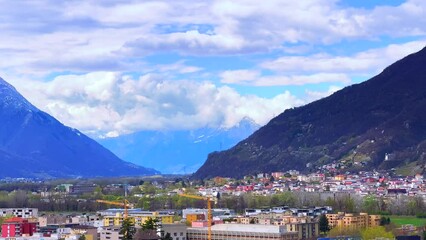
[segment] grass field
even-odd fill
[[[389,216],[392,223],[394,223],[397,225],[402,225],[411,224],[415,226],[425,226],[426,224],[426,218],[418,218],[414,216]]]

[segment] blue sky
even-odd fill
[[[422,0],[376,0],[362,1],[338,0],[270,1],[260,2],[256,0],[232,1],[134,1],[130,0],[110,1],[12,1],[0,0],[0,53],[2,57],[0,64],[0,76],[15,86],[19,91],[39,108],[51,114],[64,123],[95,137],[112,137],[144,130],[177,130],[207,127],[232,127],[246,116],[263,125],[287,108],[299,106],[328,95],[346,86],[369,79],[393,62],[424,47],[426,43],[426,2]]]

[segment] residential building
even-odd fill
[[[95,190],[97,186],[96,184],[78,184],[76,185],[70,186],[70,193],[74,194],[78,194],[93,193]]]
[[[303,217],[285,216],[279,221],[273,222],[275,223],[273,224],[286,226],[288,231],[294,231],[298,233],[298,239],[315,239],[318,237],[319,233],[319,222],[309,217]]]
[[[379,226],[380,224],[380,220],[381,216],[379,215],[370,215],[366,213],[361,213],[358,215],[351,213],[346,213],[340,212],[336,214],[326,214],[327,219],[328,217],[329,224],[331,228],[336,227],[358,228],[362,228]]]
[[[213,208],[212,211],[212,217],[215,218],[215,217],[223,219],[224,218],[228,218],[234,216],[235,214],[234,210],[233,210],[226,208]],[[204,219],[207,219],[208,211],[207,209],[192,208],[182,209],[182,217],[186,219],[188,219],[187,215],[190,214],[200,214],[204,215]]]
[[[29,221],[29,219],[24,219],[20,217],[13,217],[4,221],[2,225],[2,237],[7,238],[11,238],[25,236],[32,236],[36,231],[37,233],[37,222],[35,221]]]
[[[195,221],[206,220],[204,213],[188,213],[190,214],[186,214],[186,221],[189,225],[190,224]]]
[[[276,179],[278,179],[284,176],[286,174],[283,172],[272,172],[271,175]]]
[[[73,185],[74,184],[61,184],[57,186],[56,186],[55,190],[62,192],[70,193],[72,189]]]
[[[75,234],[84,235],[86,240],[98,240],[98,232],[96,227],[87,226],[81,225],[73,227],[72,228],[72,229]]]
[[[36,208],[0,208],[0,217],[11,216],[19,217],[24,218],[31,218],[38,217],[38,209]]]
[[[185,224],[162,224],[162,235],[165,236],[168,232],[172,238],[174,240],[186,240],[187,232],[187,228]]]
[[[173,215],[165,215],[159,214],[156,212],[149,212],[151,213],[137,214],[129,214],[128,218],[136,225],[140,225],[142,224],[150,218],[153,218],[158,219],[160,224],[174,223],[173,222]],[[124,218],[124,215],[120,213],[116,213],[115,215],[104,216],[104,226],[121,226]]]
[[[118,240],[122,238],[124,236],[119,233],[120,231],[120,227],[118,226],[115,226],[111,227],[107,227],[103,228],[100,232],[100,240]]]

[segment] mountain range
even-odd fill
[[[386,68],[383,72],[367,81],[347,87],[327,97],[304,106],[286,110],[246,139],[240,142],[235,146],[225,151],[211,153],[204,164],[192,177],[197,178],[208,178],[217,176],[236,177],[263,172],[283,171],[293,169],[305,172],[315,170],[325,164],[336,163],[344,167],[346,171],[368,169],[390,169],[394,168],[401,173],[411,174],[417,172],[424,172],[426,160],[426,47],[420,51],[408,56]]]
[[[66,126],[48,114],[38,109],[29,102],[11,85],[0,77],[0,177],[38,177],[42,178],[57,177],[85,177],[108,176],[122,176],[156,174],[156,170],[142,167],[122,160],[105,148],[79,131]]]
[[[195,172],[202,164],[210,152],[226,149],[230,148],[243,139],[247,137],[260,127],[259,125],[249,118],[244,118],[236,126],[229,128],[217,128],[207,127],[194,130],[166,131],[142,131],[114,138],[98,139],[100,143],[109,149],[121,158],[136,164],[154,168],[166,174],[186,174]]]

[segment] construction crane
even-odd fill
[[[211,202],[212,202],[216,201],[211,197],[205,197],[197,195],[193,195],[180,193],[179,196],[195,199],[203,200],[207,201],[208,217],[207,215],[208,227],[208,240],[211,240],[212,238],[211,225],[212,227],[212,213]]]
[[[127,218],[128,216],[128,208],[132,208],[135,206],[128,201],[129,200],[124,199],[123,202],[119,202],[104,200],[96,200],[96,202],[101,203],[103,203],[113,205],[124,207],[124,218]]]

